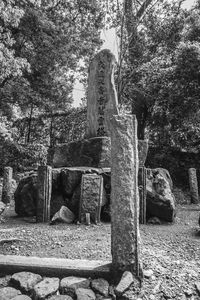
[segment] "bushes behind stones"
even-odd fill
[[[13,171],[22,172],[26,170],[31,170],[37,168],[38,165],[42,165],[46,163],[47,155],[47,148],[43,145],[39,144],[35,144],[19,145],[16,143],[10,140],[5,140],[0,146],[0,154],[1,152],[0,161],[0,173],[2,176],[4,167],[9,166],[11,167],[15,170]]]

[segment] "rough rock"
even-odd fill
[[[149,217],[147,224],[160,225],[162,224],[161,220],[157,217],[151,217],[150,219]]]
[[[77,217],[78,219],[79,211],[79,206],[81,194],[81,185],[79,185],[79,187],[78,185],[74,191],[73,195],[69,201],[67,202],[67,206],[70,210],[71,211],[74,213],[76,219]]]
[[[66,197],[70,197],[72,196],[74,191],[79,184],[80,186],[82,175],[87,171],[83,169],[85,168],[65,168],[61,170],[61,183],[63,192]]]
[[[109,288],[109,284],[105,279],[101,278],[97,279],[92,280],[91,286],[92,288],[95,292],[100,294],[104,296],[108,296]]]
[[[195,285],[196,289],[198,294],[200,295],[200,282],[196,282]]]
[[[19,295],[11,299],[14,300],[31,300],[31,298],[29,296],[25,295]]]
[[[71,296],[67,295],[55,295],[47,299],[50,300],[73,300],[73,298]]]
[[[66,205],[67,201],[67,199],[63,197],[62,190],[58,191],[53,190],[52,192],[50,208],[50,215],[52,216],[61,209],[61,207]]]
[[[147,270],[143,270],[143,273],[144,277],[149,278],[153,275],[153,270],[149,269]]]
[[[83,288],[79,288],[77,289],[76,290],[76,294],[77,300],[96,300],[96,297],[94,292],[90,289]]]
[[[42,280],[42,278],[39,274],[35,274],[30,272],[19,272],[14,274],[13,274],[10,280],[10,284],[16,288],[20,289],[23,292],[27,293],[31,292],[36,284]]]
[[[21,295],[21,292],[18,290],[12,287],[3,287],[5,288],[1,288],[0,291],[0,299],[3,300],[8,300],[13,298],[17,296],[17,295]]]
[[[37,174],[32,174],[31,176],[24,178],[20,181],[16,190],[14,194],[15,206],[15,212],[20,216],[34,216],[36,215],[36,211],[37,191]]]
[[[66,206],[62,206],[58,212],[54,214],[53,219],[52,217],[51,223],[59,222],[63,222],[68,224],[73,223],[74,219],[75,221],[75,216]]]
[[[6,275],[8,276],[0,277],[0,288],[5,287],[7,286],[10,280],[11,276],[12,275]]]
[[[125,271],[123,274],[121,279],[117,286],[116,285],[115,292],[117,296],[120,296],[126,292],[124,291],[127,291],[130,286],[134,281],[134,277],[132,273],[128,271]]]
[[[0,215],[3,213],[6,207],[6,203],[5,205],[1,200],[0,203]]]
[[[168,222],[172,222],[174,221],[175,213],[175,198],[172,192],[172,187],[173,187],[171,178],[168,171],[166,169],[158,168],[156,169],[147,169],[147,187],[146,185],[147,193],[146,205],[147,211],[147,217],[157,217]]]
[[[85,278],[70,276],[62,279],[60,283],[60,293],[62,294],[66,294],[73,297],[75,296],[75,293],[78,288],[88,288],[90,284],[90,280]]]
[[[94,138],[86,139],[65,144],[59,144],[50,149],[49,150],[49,164],[56,168],[67,167],[65,166],[72,167],[80,166],[95,167],[110,167],[110,153],[111,149],[110,138],[106,137],[96,137]]]
[[[49,277],[45,278],[40,282],[34,286],[33,293],[35,298],[39,300],[42,300],[50,296],[55,295],[59,288],[59,278],[54,277],[52,278],[47,278]]]

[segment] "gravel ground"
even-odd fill
[[[175,224],[151,225],[141,225],[140,230],[142,245],[141,255],[143,262],[144,269],[151,269],[154,275],[144,280],[143,285],[144,294],[143,299],[200,299],[195,287],[195,283],[200,281],[200,234],[198,224],[198,219],[200,207],[188,205],[178,207],[177,215]],[[31,223],[21,218],[17,218],[12,211],[6,212],[5,222],[0,225],[0,254],[24,255],[29,256],[82,259],[111,260],[110,247],[111,231],[109,223],[103,223],[99,225],[70,225],[62,224],[52,225]],[[4,239],[9,239],[12,238],[19,239],[18,241],[10,242],[3,242]],[[146,295],[151,298],[146,298]]]

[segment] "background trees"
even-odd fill
[[[102,26],[102,20],[103,14],[99,8],[95,3],[88,4],[87,1],[59,1],[42,1],[26,0],[28,1],[3,0],[0,6],[0,62],[1,66],[0,75],[0,99],[1,117],[8,121],[12,121],[17,118],[24,117],[28,118],[27,127],[26,142],[31,142],[31,125],[33,117],[42,112],[43,113],[53,114],[59,111],[65,112],[71,107],[72,99],[72,91],[75,78],[78,74],[82,74],[83,80],[86,76],[87,64],[94,52],[101,45],[100,36],[100,30]]]

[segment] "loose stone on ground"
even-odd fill
[[[58,291],[59,287],[59,278],[53,277],[55,278],[44,278],[42,281],[35,285],[34,290],[34,297],[37,299],[41,299],[41,300],[53,295]]]
[[[95,293],[90,289],[80,288],[79,287],[76,291],[77,300],[96,300],[96,298]]]
[[[9,287],[5,287],[1,289],[0,290],[0,299],[2,300],[6,300],[11,299],[18,295],[21,295],[21,292],[20,291],[15,289],[16,288]]]
[[[91,284],[92,289],[96,292],[104,296],[108,296],[109,288],[109,284],[105,279],[101,278],[99,279],[94,279]]]
[[[85,278],[70,276],[69,277],[63,278],[60,283],[60,290],[61,294],[66,294],[73,297],[75,295],[76,291],[76,289],[81,288],[88,288],[90,284],[90,280],[89,280]]]
[[[18,288],[22,291],[26,293],[29,292],[31,292],[36,284],[42,280],[42,278],[40,275],[29,272],[18,272],[20,273],[16,273],[11,277],[10,282],[14,287]]]

